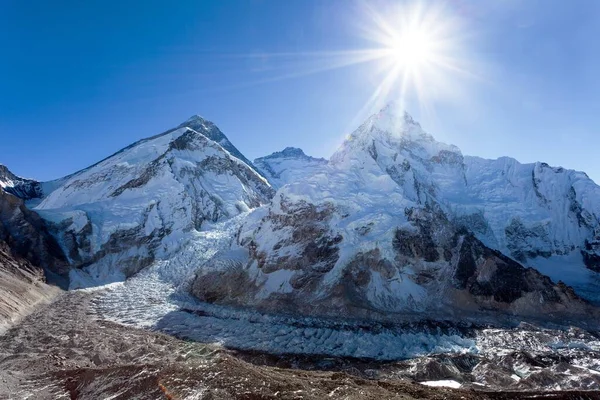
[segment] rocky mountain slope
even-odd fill
[[[0,333],[16,320],[29,313],[37,303],[48,301],[58,293],[59,289],[45,284],[47,276],[54,276],[63,272],[67,266],[66,260],[59,247],[47,230],[45,223],[36,213],[26,208],[22,200],[0,188]]]
[[[54,298],[61,290],[53,286],[47,285],[43,270],[35,266],[25,259],[13,254],[9,246],[4,242],[0,242],[0,335],[17,321],[31,312],[41,303],[48,302]]]
[[[254,160],[254,164],[264,177],[266,177],[276,189],[288,183],[294,182],[316,174],[323,171],[324,167],[327,163],[326,159],[307,156],[301,149],[288,147],[283,150]]]
[[[309,314],[317,313],[385,318],[392,313],[454,313],[459,316],[498,311],[511,315],[532,316],[543,314],[558,321],[568,317],[582,320],[598,312],[557,279],[553,281],[530,267],[568,255],[574,260],[557,274],[564,280],[593,268],[600,214],[600,188],[582,173],[549,167],[543,164],[522,165],[513,160],[487,161],[463,156],[458,148],[438,142],[409,116],[391,105],[371,117],[346,140],[320,173],[296,180],[278,190],[270,206],[253,212],[240,232],[237,247],[218,255],[210,263],[212,268],[200,269],[192,292],[202,300],[228,304],[249,305],[277,311],[283,307]]]

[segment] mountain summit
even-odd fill
[[[251,168],[255,169],[254,165],[238,150],[220,130],[213,122],[209,121],[198,115],[193,115],[177,127],[179,128],[186,127],[200,133],[220,145],[234,157],[244,162]]]

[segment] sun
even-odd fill
[[[393,100],[402,107],[406,108],[407,99],[415,99],[423,111],[430,112],[432,108],[431,104],[437,99],[444,96],[451,96],[460,91],[457,87],[459,81],[456,77],[469,75],[468,58],[463,48],[461,35],[464,31],[459,19],[441,3],[422,2],[417,0],[410,3],[402,2],[395,9],[375,10],[366,3],[361,11],[364,19],[363,33],[365,38],[373,44],[373,48],[363,50],[364,60],[375,63],[381,76],[379,83],[363,108],[367,112],[376,109],[389,100]]]
[[[435,103],[439,101],[456,102],[466,100],[465,91],[471,80],[486,81],[480,74],[473,71],[482,67],[465,44],[477,36],[466,27],[463,9],[458,9],[453,2],[436,2],[429,0],[379,1],[356,0],[356,12],[348,19],[354,34],[355,46],[344,50],[308,52],[259,53],[251,56],[281,61],[282,65],[293,66],[293,70],[282,75],[271,74],[263,79],[245,84],[257,84],[295,78],[369,63],[369,68],[360,69],[360,78],[369,85],[373,85],[373,91],[355,117],[353,124],[392,101],[404,109],[419,107],[422,115],[434,116]]]
[[[434,40],[427,33],[419,29],[411,29],[410,31],[402,33],[400,36],[394,38],[388,50],[389,54],[393,61],[397,66],[409,68],[417,68],[426,64],[433,60],[435,56],[434,49]]]

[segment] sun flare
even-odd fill
[[[355,117],[350,127],[388,102],[393,101],[403,109],[419,107],[421,112],[435,117],[434,106],[437,101],[465,101],[465,88],[470,79],[485,80],[474,72],[475,61],[465,45],[474,35],[469,35],[465,25],[464,10],[458,10],[449,3],[418,0],[389,3],[386,8],[382,2],[376,10],[372,2],[357,0],[357,8],[351,22],[359,44],[354,49],[297,53],[291,52],[265,54],[261,53],[252,56],[258,58],[278,58],[283,63],[294,66],[295,71],[279,75],[271,74],[263,79],[249,84],[270,82],[300,77],[367,63],[372,68],[361,70],[361,78],[374,85],[373,91]]]
[[[382,76],[371,97],[364,106],[365,111],[373,110],[391,98],[405,108],[408,97],[416,100],[419,106],[427,112],[432,102],[440,97],[450,95],[458,91],[456,87],[458,75],[469,76],[465,54],[461,46],[461,34],[463,30],[457,18],[453,16],[452,11],[439,6],[417,1],[408,5],[404,3],[397,8],[389,10],[375,10],[366,4],[362,14],[366,16],[364,32],[365,38],[374,43],[373,49],[367,50],[374,62],[378,64],[378,69]]]

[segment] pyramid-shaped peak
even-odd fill
[[[418,122],[396,102],[390,102],[378,112],[372,115],[357,129],[351,134],[347,138],[330,159],[331,163],[340,165],[349,160],[362,158],[365,153],[373,157],[377,157],[377,153],[382,152],[376,148],[395,149],[394,151],[402,151],[406,149],[424,159],[428,159],[436,156],[442,151],[452,152],[460,155],[460,150],[455,146],[436,141],[434,137],[424,131]]]
[[[232,144],[224,133],[218,128],[216,124],[208,120],[197,114],[195,114],[179,125],[178,128],[189,128],[201,134],[207,138],[214,141],[220,145],[232,155],[245,163],[249,166],[254,169],[253,164]]]
[[[391,101],[384,106],[381,110],[372,117],[374,123],[375,122],[380,121],[389,125],[389,128],[394,127],[405,125],[411,125],[420,126],[408,112],[404,108],[401,104],[395,101]]]
[[[197,130],[213,129],[216,125],[214,123],[208,120],[197,114],[190,117],[185,121],[178,126],[181,127],[188,127],[192,129]]]
[[[200,121],[205,121],[205,119],[201,116],[197,114],[194,114],[185,121],[185,122]]]

